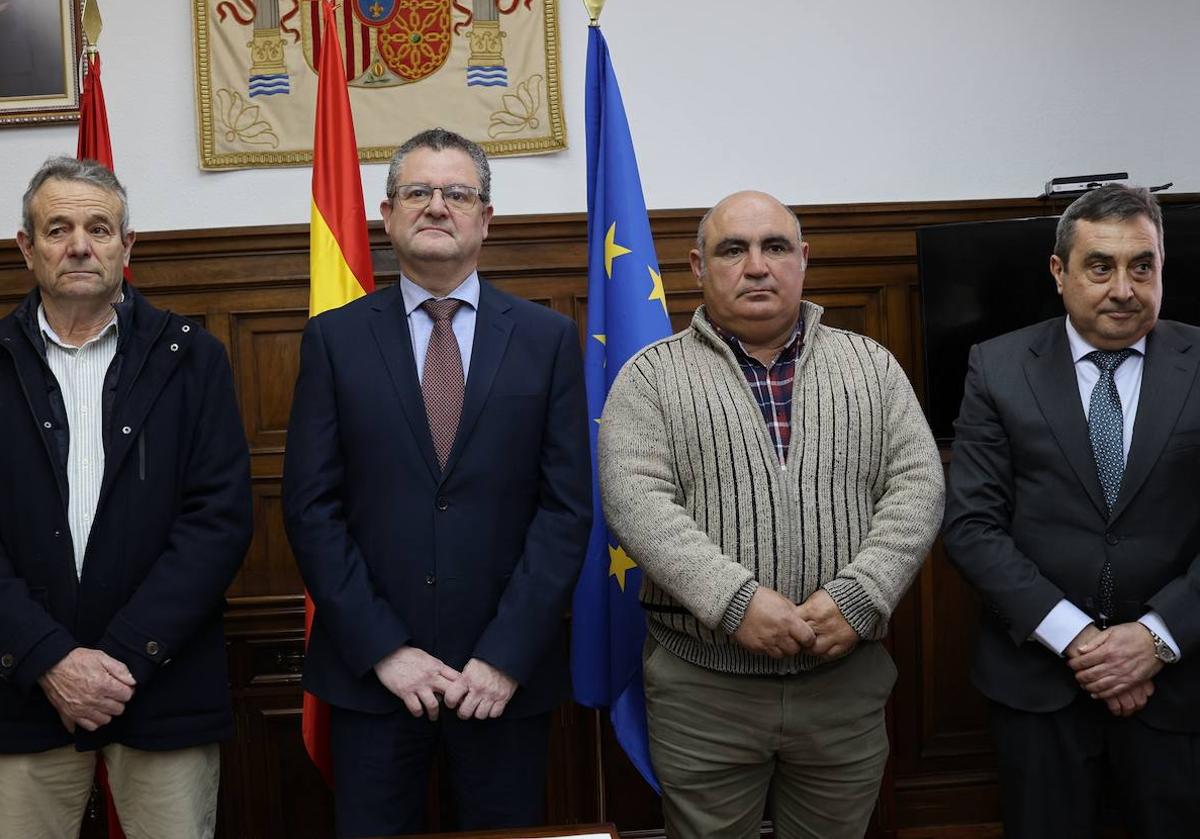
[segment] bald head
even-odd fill
[[[800,242],[802,235],[800,220],[786,205],[770,194],[753,190],[744,190],[732,194],[722,199],[704,214],[699,225],[696,240],[696,249],[700,252],[701,269],[704,265],[705,243],[710,240],[709,229],[716,215],[731,206],[736,210],[747,209],[751,210],[767,208],[781,209],[791,217],[794,223],[796,240]]]

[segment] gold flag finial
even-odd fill
[[[585,6],[588,12],[590,20],[590,26],[599,26],[598,19],[606,0],[583,0]]]
[[[98,42],[103,25],[97,0],[85,0],[82,16],[82,26],[89,53],[98,50]]]

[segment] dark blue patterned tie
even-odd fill
[[[1089,434],[1100,483],[1107,509],[1110,514],[1117,500],[1123,476],[1125,464],[1123,441],[1123,415],[1121,402],[1114,378],[1114,371],[1135,352],[1130,349],[1115,351],[1093,351],[1084,356],[1096,365],[1100,374],[1090,398],[1088,417]],[[1111,563],[1106,557],[1099,581],[1099,609],[1104,618],[1113,618],[1114,587]]]

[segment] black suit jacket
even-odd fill
[[[1182,662],[1165,667],[1155,679],[1156,692],[1139,716],[1147,723],[1167,730],[1200,731],[1200,470],[1200,390],[1196,389],[1200,328],[1161,320],[1147,338],[1140,398],[1122,487],[1111,517],[1106,514],[1064,323],[1059,317],[972,347],[950,468],[944,538],[951,560],[982,593],[985,605],[973,676],[974,683],[991,699],[1020,710],[1049,711],[1067,706],[1080,692],[1068,665],[1030,637],[1034,629],[1063,596],[1095,617],[1098,579],[1106,556],[1112,563],[1116,589],[1116,622],[1134,621],[1151,608],[1160,614],[1183,652]]]
[[[540,714],[565,698],[568,682],[561,624],[586,547],[592,508],[586,406],[579,341],[572,321],[482,283],[460,427],[444,472],[437,466],[399,286],[389,287],[312,319],[305,330],[289,428],[283,480],[283,504],[289,539],[316,610],[303,677],[304,688],[336,706],[367,712],[388,712],[403,706],[376,678],[372,666],[402,645],[418,646],[459,670],[474,656],[502,669],[520,683],[505,716]]]

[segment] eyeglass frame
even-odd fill
[[[452,183],[437,186],[427,183],[416,182],[396,185],[389,196],[389,202],[409,210],[423,210],[429,206],[434,196],[434,192],[441,192],[443,202],[447,207],[463,212],[471,210],[480,202],[486,206],[488,202],[484,199],[481,188],[463,184]],[[410,187],[423,187],[429,190],[428,200],[418,206],[413,204],[406,204],[406,200],[400,195],[400,191]],[[457,189],[464,190],[472,199],[469,205],[461,206],[448,199],[444,190],[448,189]]]

